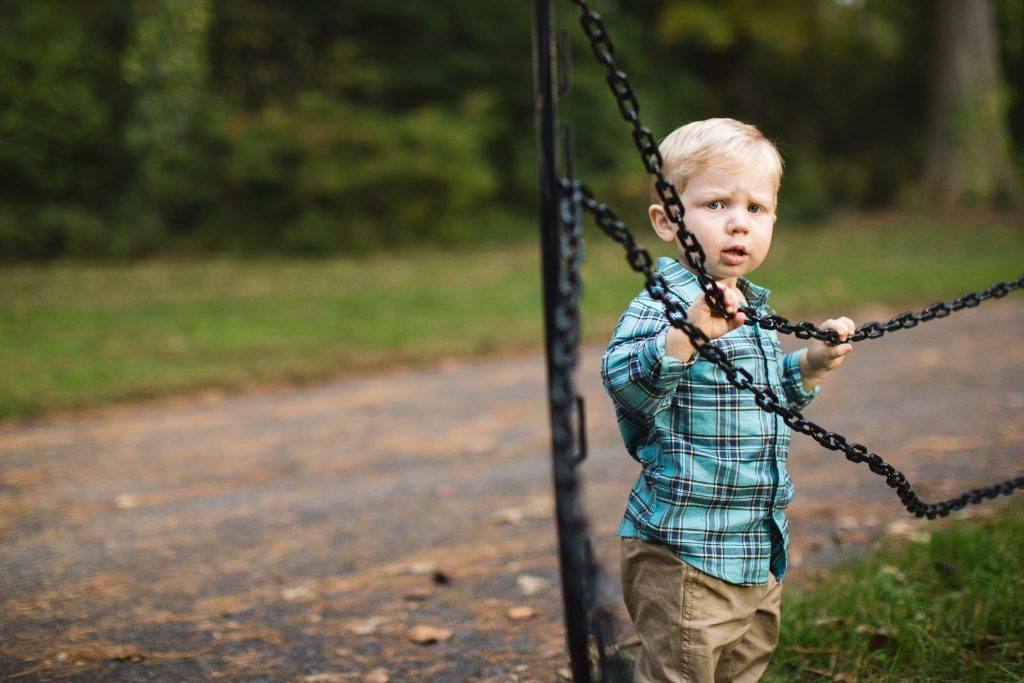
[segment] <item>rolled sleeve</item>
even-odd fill
[[[783,359],[781,380],[784,392],[791,408],[801,410],[809,404],[820,391],[820,386],[815,386],[813,390],[809,392],[805,390],[802,384],[802,376],[799,365],[801,350],[787,354]]]
[[[665,344],[668,325],[650,335],[614,340],[602,360],[602,377],[606,389],[617,405],[629,412],[637,412],[649,416],[658,412],[664,407],[669,396],[675,388],[686,369],[690,364],[665,354]]]

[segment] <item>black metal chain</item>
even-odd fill
[[[720,315],[724,315],[724,302],[720,291],[705,269],[706,256],[695,235],[685,227],[684,208],[674,185],[663,176],[663,162],[655,137],[649,129],[642,125],[639,116],[640,105],[625,72],[617,67],[614,60],[614,46],[600,15],[589,7],[586,0],[571,0],[581,9],[580,22],[595,57],[608,71],[607,81],[623,119],[632,126],[632,136],[646,171],[655,177],[655,188],[664,205],[668,216],[677,226],[684,257],[696,274],[711,309]],[[953,312],[976,306],[991,298],[1000,298],[1024,286],[1024,272],[1016,280],[996,283],[983,292],[969,292],[948,303],[940,302],[927,307],[918,313],[903,312],[884,323],[872,321],[862,325],[845,341],[854,342],[879,338],[886,333],[914,327],[921,323],[945,317]],[[793,335],[802,339],[815,339],[835,344],[841,342],[835,330],[819,327],[807,321],[794,322],[775,314],[762,316],[746,305],[739,309],[747,315],[746,324]]]
[[[607,205],[596,200],[591,191],[580,182],[562,178],[560,187],[563,194],[582,195],[582,207],[593,215],[599,228],[625,248],[627,260],[633,269],[645,276],[645,288],[649,295],[663,305],[669,323],[685,333],[698,353],[723,371],[730,384],[737,388],[754,394],[756,403],[761,409],[780,416],[787,426],[814,439],[817,443],[830,450],[843,452],[850,462],[866,464],[872,472],[885,478],[887,484],[894,489],[907,510],[916,516],[931,519],[945,516],[966,506],[1012,493],[1015,489],[1024,487],[1024,475],[986,487],[974,489],[956,497],[936,503],[926,503],[919,498],[904,475],[862,444],[850,441],[842,435],[825,429],[782,403],[773,391],[755,386],[752,375],[744,369],[733,365],[719,348],[713,345],[703,331],[685,320],[685,307],[670,295],[667,283],[661,274],[653,270],[653,260],[649,252],[637,243],[628,228]]]
[[[663,160],[657,140],[651,130],[642,124],[639,117],[639,102],[625,73],[617,67],[614,61],[614,46],[599,14],[589,8],[585,0],[572,0],[581,8],[580,22],[588,38],[595,57],[608,71],[607,82],[616,100],[621,117],[632,126],[632,135],[646,170],[656,178],[655,189],[665,208],[667,217],[677,226],[678,237],[687,261],[696,272],[696,276],[711,309],[720,314],[725,314],[724,295],[704,267],[706,256],[694,233],[687,229],[684,222],[685,209],[673,183],[666,179],[662,172]]]
[[[855,342],[878,338],[889,332],[916,327],[920,323],[947,317],[954,312],[978,306],[986,300],[1005,297],[1010,293],[1024,287],[1024,273],[1012,281],[995,283],[982,292],[967,292],[951,302],[939,302],[926,307],[918,313],[904,312],[893,317],[885,323],[872,321],[859,326],[849,338],[842,341]],[[841,342],[836,330],[819,328],[812,323],[805,321],[793,323],[781,316],[772,314],[762,316],[756,313],[752,308],[744,306],[739,308],[747,315],[746,324],[759,326],[765,329],[793,335],[801,339],[815,339],[835,344]]]

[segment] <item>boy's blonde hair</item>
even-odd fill
[[[729,118],[712,118],[692,122],[674,130],[660,143],[659,150],[663,159],[662,171],[667,180],[672,182],[679,193],[683,192],[688,181],[711,166],[730,171],[739,171],[753,168],[762,170],[773,183],[777,192],[783,173],[783,161],[775,145],[754,126]],[[656,204],[662,203],[653,180],[650,191],[652,202]]]

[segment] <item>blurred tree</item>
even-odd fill
[[[129,242],[122,250],[150,251],[159,246],[175,206],[189,191],[179,185],[195,184],[196,180],[185,176],[190,154],[194,153],[190,139],[205,92],[207,64],[206,53],[207,31],[211,16],[208,0],[135,0],[132,33],[122,59],[122,77],[134,89],[134,103],[123,130],[126,146],[133,155],[138,173],[135,182],[125,196],[123,223],[131,228],[121,236]]]
[[[1007,116],[1009,123],[1011,139],[1015,150],[1018,173],[1024,173],[1024,3],[1019,0],[998,0],[997,5],[997,28],[1000,51],[1001,74],[1004,79],[1007,104]]]
[[[341,3],[312,3],[299,13],[286,1],[216,0],[216,20],[211,35],[211,74],[214,92],[208,131],[211,149],[220,149],[212,174],[217,195],[210,219],[199,237],[203,244],[239,248],[248,232],[251,249],[271,248],[307,254],[362,250],[412,242],[463,242],[478,239],[480,221],[495,208],[499,178],[514,176],[517,165],[531,160],[532,147],[519,153],[519,163],[500,153],[515,125],[499,104],[511,101],[504,91],[521,70],[524,93],[529,83],[528,9],[508,2],[479,7],[466,0],[454,1],[444,13],[410,0],[354,7]],[[523,34],[504,34],[522,45],[522,62],[513,55],[490,55],[484,45],[515,15],[523,15]],[[528,111],[528,98],[519,107]]]
[[[924,145],[918,132],[925,118],[928,31],[923,20],[929,6],[926,1],[787,0],[769,5],[753,0],[675,0],[664,3],[649,29],[661,51],[660,62],[687,71],[702,84],[704,92],[693,109],[680,111],[671,126],[706,116],[732,116],[756,124],[777,143],[787,163],[780,213],[788,218],[818,219],[838,209],[889,205],[898,200],[908,180],[920,177]]]
[[[926,177],[927,189],[931,198],[942,207],[1003,205],[1023,202],[1020,181],[1014,171],[1010,148],[1011,139],[1006,116],[1009,104],[1008,93],[1001,83],[994,7],[989,0],[939,0],[935,26],[935,73]]]
[[[1,1],[0,6],[0,179],[0,258],[43,258],[63,253],[93,253],[106,239],[105,222],[127,172],[128,157],[119,138],[119,126],[129,102],[128,92],[118,75],[119,55],[125,41],[125,17],[118,3],[62,3]]]

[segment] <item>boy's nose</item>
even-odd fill
[[[727,219],[727,232],[730,234],[745,233],[749,231],[748,218],[749,214],[745,211],[731,211]]]

